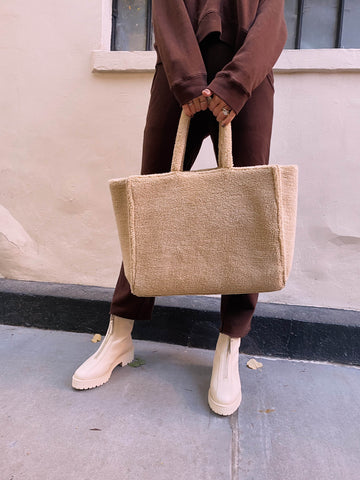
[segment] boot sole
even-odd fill
[[[82,380],[75,377],[75,374],[72,378],[72,388],[79,390],[85,390],[97,387],[102,385],[107,382],[110,378],[112,372],[116,366],[120,365],[123,367],[130,363],[134,360],[134,349],[131,349],[130,351],[121,356],[119,360],[114,364],[111,367],[106,373],[100,377],[93,379]]]
[[[216,413],[223,416],[227,416],[230,415],[236,411],[240,405],[242,399],[242,395],[241,392],[234,402],[230,404],[222,404],[215,402],[211,396],[210,390],[209,389],[208,396],[208,403],[211,409],[212,410]]]

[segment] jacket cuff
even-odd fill
[[[239,113],[247,101],[250,97],[250,94],[243,89],[239,84],[234,83],[231,79],[224,76],[216,76],[214,80],[207,87],[215,94],[219,97],[237,114]]]
[[[201,95],[202,91],[207,87],[207,80],[206,75],[199,74],[199,75],[187,78],[183,81],[172,85],[171,90],[177,100],[181,106],[195,98]]]

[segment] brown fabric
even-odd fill
[[[163,65],[158,63],[153,81],[143,143],[142,174],[160,173],[169,171],[177,127],[181,111],[179,104],[170,89]],[[252,96],[232,122],[234,166],[266,165],[269,160],[269,151],[272,127],[274,89],[271,77],[267,77],[253,92]],[[244,337],[250,329],[252,316],[256,305],[257,294],[243,294],[241,295],[222,295],[221,310],[221,331],[233,337]],[[122,267],[114,293],[110,311],[113,314],[136,320],[146,320],[151,318],[154,301],[153,297],[136,297],[131,291]],[[210,135],[217,153],[218,124],[210,111],[199,112],[193,119],[190,128],[185,157],[185,170],[190,170],[200,149],[203,139]],[[224,43],[209,37],[200,45],[208,75],[207,82],[211,82],[219,70],[230,61],[235,51]]]
[[[129,283],[124,273],[124,268],[122,263],[118,279],[111,304],[110,313],[120,317],[135,320],[150,320],[155,300],[153,297],[138,297],[132,294]]]
[[[163,63],[171,91],[181,105],[200,95],[202,90],[207,86],[238,113],[256,88],[267,76],[272,77],[272,68],[286,43],[287,31],[284,16],[284,0],[181,0],[174,2],[167,0],[153,0],[153,19],[155,38],[155,48],[158,53],[158,63]],[[221,40],[228,44],[236,52],[233,58],[218,71],[215,78],[208,84],[206,76],[206,68],[198,44],[212,32],[218,32]]]
[[[163,66],[158,65],[151,90],[151,95],[144,137],[141,173],[146,174],[166,172],[170,170],[172,153],[181,109],[169,89]],[[233,142],[233,157],[235,166],[263,165],[268,164],[273,112],[273,85],[266,79],[254,92],[252,96],[241,111],[232,122]],[[257,294],[242,294],[240,295],[222,295],[221,310],[221,327],[220,331],[234,337],[244,337],[250,329],[252,316],[256,305]],[[134,320],[150,320],[153,309],[154,297],[138,297],[132,294],[122,267],[114,293],[110,313]],[[192,119],[188,139],[184,165],[184,170],[190,170],[194,163],[201,147],[203,139],[210,135],[214,145],[214,150],[217,155],[218,133],[218,124],[210,111],[206,111],[198,114]],[[214,59],[215,53],[221,54],[220,59],[224,56],[224,44],[210,49],[208,57]],[[163,135],[164,130],[168,135]]]
[[[220,332],[224,333],[232,337],[243,337],[247,335],[251,328],[251,320],[255,310],[258,298],[257,292],[252,294],[228,295],[221,295],[221,321]]]

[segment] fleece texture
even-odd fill
[[[286,42],[287,31],[284,13],[284,0],[179,0],[175,1],[163,0],[153,0],[152,5],[155,45],[158,56],[157,63],[163,63],[170,89],[180,105],[182,105],[199,96],[204,88],[208,88],[226,102],[236,113],[240,111],[254,91],[267,76],[272,82],[272,70]],[[208,83],[207,73],[199,45],[210,33],[218,33],[220,39],[235,51],[232,60],[221,68],[212,81]]]
[[[297,165],[271,165],[248,167],[233,167],[231,155],[231,127],[220,128],[219,155],[221,159],[219,168],[187,172],[181,171],[189,121],[182,115],[175,144],[172,171],[168,173],[131,176],[127,178],[110,180],[110,187],[123,258],[125,273],[133,294],[144,297],[174,295],[235,294],[281,290],[284,286],[290,272],[293,256],[295,237],[297,202]]]

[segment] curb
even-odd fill
[[[263,303],[259,302],[256,308],[250,333],[242,339],[240,351],[245,354],[333,362],[360,366],[360,311],[304,306]],[[113,289],[100,287],[0,279],[0,324],[87,333],[106,332]],[[135,322],[133,338],[181,345],[198,348],[215,349],[220,321],[220,298],[203,296],[157,297],[151,321]]]

